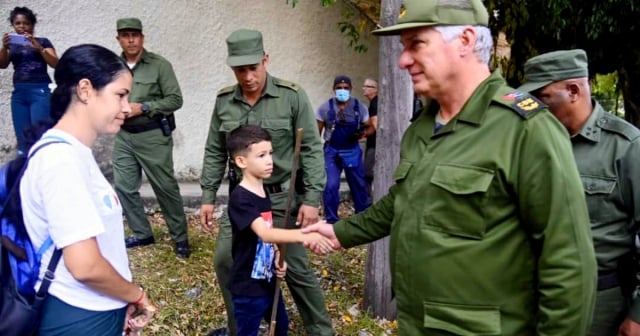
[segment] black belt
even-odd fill
[[[619,278],[617,272],[613,271],[612,272],[600,273],[598,275],[598,291],[605,290],[617,287],[620,287],[620,283]]]
[[[161,128],[162,126],[159,120],[146,124],[128,125],[125,124],[121,126],[122,129],[130,133],[140,133],[152,130]],[[174,115],[171,114],[167,116],[167,118],[171,130],[174,130],[176,128],[175,119]]]
[[[264,184],[265,191],[266,189],[269,194],[281,193],[283,190],[281,184],[277,183],[273,183],[275,184]]]

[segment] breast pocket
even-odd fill
[[[272,147],[275,148],[290,147],[293,142],[293,136],[291,123],[291,119],[267,119],[262,121],[260,126],[264,128],[268,131],[272,138]]]
[[[161,97],[161,92],[159,86],[157,82],[157,76],[154,76],[151,74],[145,75],[134,78],[134,83],[132,91],[132,96],[145,97]]]
[[[615,189],[617,181],[616,177],[581,175],[581,178],[586,197],[587,207],[589,210],[590,218],[592,221],[604,221],[606,217],[616,213],[615,208],[607,209],[607,207],[611,207],[612,203],[608,201]]]
[[[429,228],[458,236],[475,239],[483,239],[486,229],[486,208],[488,201],[488,191],[494,178],[495,172],[486,168],[453,164],[438,164],[431,178],[424,212],[425,222]]]
[[[228,134],[228,133],[237,128],[240,126],[240,122],[236,121],[222,121],[219,127],[219,131],[222,133]]]

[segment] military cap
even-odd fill
[[[351,80],[348,76],[342,75],[338,75],[340,76],[336,76],[333,83],[334,86],[341,83],[345,83],[349,85],[350,86],[352,85]]]
[[[227,64],[232,67],[256,64],[260,63],[263,59],[265,54],[263,46],[263,39],[262,35],[259,31],[253,30],[242,29],[232,32],[226,40],[228,52]]]
[[[142,24],[139,18],[130,17],[132,18],[121,18],[117,20],[117,30],[129,29],[142,31]]]
[[[403,7],[400,12],[397,24],[392,26],[374,30],[372,34],[379,35],[397,35],[403,30],[415,28],[442,25],[473,25],[488,26],[489,18],[487,11],[481,0],[406,0]]]
[[[542,88],[554,82],[570,79],[588,77],[588,64],[586,52],[580,49],[574,49],[572,50],[565,50],[550,52],[533,57],[526,61],[524,67],[524,71],[525,83],[517,89],[520,91],[527,92],[532,92]]]

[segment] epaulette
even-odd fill
[[[234,91],[236,85],[232,85],[225,87],[219,90],[217,93],[218,96],[230,93]]]
[[[273,81],[275,85],[282,87],[288,88],[292,90],[297,92],[301,87],[297,84],[293,82],[277,78],[273,78]]]
[[[630,141],[632,141],[640,136],[640,130],[631,124],[620,118],[616,116],[609,113],[605,112],[605,115],[595,122],[599,127],[606,130],[620,135],[624,137]]]
[[[535,97],[528,93],[520,92],[516,91],[513,89],[505,86],[497,91],[493,97],[493,101],[505,106],[517,113],[524,118],[529,118],[537,112],[546,109],[546,105]]]

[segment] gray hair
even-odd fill
[[[473,26],[477,33],[477,40],[475,45],[473,51],[481,62],[488,65],[490,60],[493,46],[493,40],[490,29],[484,26]],[[443,40],[447,43],[451,42],[455,38],[462,34],[466,26],[460,25],[455,25],[453,26],[437,26],[433,27],[442,35]]]

